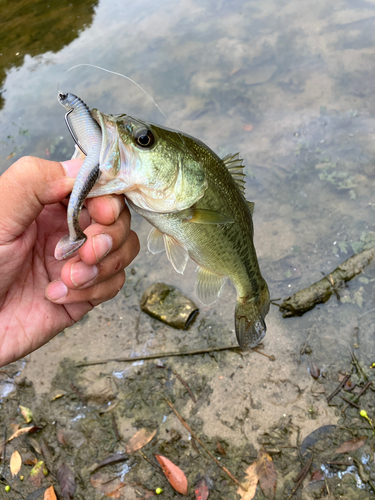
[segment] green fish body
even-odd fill
[[[267,285],[261,274],[253,242],[253,203],[247,202],[244,196],[244,178],[242,162],[237,154],[221,159],[203,143],[185,134],[145,122],[126,115],[107,115],[92,109],[92,115],[101,128],[103,136],[100,164],[101,176],[88,197],[112,193],[125,194],[131,207],[153,225],[148,240],[148,248],[153,254],[166,250],[168,258],[177,272],[183,273],[189,257],[198,264],[196,290],[201,302],[208,305],[216,301],[228,277],[237,290],[237,303],[235,313],[235,323],[237,339],[242,349],[255,347],[265,335],[266,329],[264,319],[269,309],[269,294]]]

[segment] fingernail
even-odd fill
[[[112,247],[113,242],[111,236],[110,236],[106,234],[100,234],[93,236],[93,248],[95,253],[96,259],[97,263],[98,262],[104,258],[110,251]]]
[[[123,206],[119,197],[117,196],[112,196],[111,198],[111,202],[113,207],[114,217],[116,221],[121,212]]]
[[[56,281],[51,282],[47,288],[46,293],[47,298],[48,298],[53,301],[57,301],[63,298],[67,295],[68,291],[68,289],[64,283],[60,280],[56,280]]]
[[[76,159],[72,160],[69,160],[61,163],[67,177],[75,178],[76,177],[79,170],[82,165],[83,161],[82,159]]]
[[[75,286],[80,287],[86,284],[94,279],[98,274],[99,270],[97,266],[88,265],[82,262],[72,263],[70,275],[71,280]]]

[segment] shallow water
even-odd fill
[[[19,32],[8,23],[1,27],[0,74],[2,81],[0,120],[0,154],[2,171],[23,154],[59,160],[68,159],[73,148],[56,95],[59,81],[61,90],[76,93],[89,105],[108,113],[125,113],[176,128],[199,138],[220,155],[240,151],[245,161],[247,177],[246,196],[255,203],[255,243],[262,272],[269,285],[272,298],[284,297],[313,283],[361,248],[375,229],[375,100],[373,94],[375,87],[375,4],[367,1],[338,1],[332,4],[322,1],[207,1],[153,2],[129,2],[108,0],[76,2],[65,3],[3,2],[0,9],[17,21]],[[284,319],[273,305],[267,319],[265,351],[276,356],[275,364],[254,353],[245,356],[238,370],[239,356],[229,353],[217,376],[210,367],[211,404],[201,410],[206,435],[222,433],[235,443],[245,437],[255,443],[257,434],[286,414],[293,416],[305,435],[322,423],[335,423],[335,414],[326,407],[324,400],[311,402],[309,366],[315,362],[330,378],[350,364],[350,347],[356,346],[356,356],[365,366],[374,362],[375,265],[371,265],[341,293],[341,302],[334,298],[300,318]],[[195,266],[190,262],[183,278],[172,270],[165,255],[154,257],[145,248],[149,225],[136,214],[132,221],[143,245],[123,290],[116,299],[96,309],[86,319],[31,356],[25,372],[32,380],[53,378],[58,362],[64,357],[93,359],[141,354],[228,344],[234,341],[233,315],[235,298],[234,288],[227,285],[219,301],[210,308],[204,306],[189,332],[177,332],[145,316],[139,309],[139,299],[147,285],[160,280],[177,287],[194,300]],[[123,79],[84,66],[63,74],[78,63],[92,63],[125,74],[138,82],[155,100],[167,116],[167,121],[138,87]],[[309,405],[315,404],[319,422],[313,423],[305,416]],[[248,417],[243,415],[244,400],[250,392],[254,400]],[[205,373],[207,362],[202,356],[194,366]],[[311,355],[299,354],[306,341],[312,349]],[[242,419],[241,435],[236,430],[236,417]],[[224,397],[223,379],[233,398]],[[53,354],[54,362],[41,362]],[[106,365],[108,374],[116,365]],[[31,4],[37,13],[29,14]]]

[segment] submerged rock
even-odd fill
[[[163,283],[155,283],[146,289],[141,299],[140,303],[142,311],[159,320],[175,328],[182,329],[187,329],[189,325],[198,313],[199,309],[193,301],[186,297],[174,287]]]

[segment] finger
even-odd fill
[[[125,268],[133,261],[139,250],[139,241],[135,232],[131,231],[127,240],[117,251],[112,252],[97,265],[88,265],[77,258],[71,259],[63,268],[61,272],[61,278],[64,284],[70,289],[80,289],[87,288],[105,281],[121,270]]]
[[[65,169],[62,163],[49,161],[31,157],[24,157],[19,160],[0,176],[0,197],[1,201],[0,212],[0,237],[3,242],[9,242],[24,232],[40,213],[45,205],[56,203],[62,200],[72,191],[74,180],[69,174],[75,172],[82,164],[82,160],[74,160],[65,162]]]
[[[101,283],[95,284],[87,289],[73,290],[69,289],[61,280],[57,280],[49,284],[45,291],[47,299],[57,304],[77,304],[87,302],[94,306],[111,299],[116,296],[121,289],[125,282],[125,274],[124,270],[121,270],[109,279]],[[62,292],[66,293],[63,296]]]
[[[109,225],[114,223],[118,218],[120,214],[123,210],[125,206],[125,199],[123,195],[108,195],[106,196],[102,196],[95,198],[87,199],[85,204],[89,212],[91,217],[97,222],[104,225]]]
[[[79,255],[82,261],[89,265],[93,265],[98,263],[110,252],[116,251],[127,239],[130,233],[130,213],[128,208],[126,205],[115,223],[107,226],[96,223],[92,224],[84,230],[88,240],[79,250]]]

